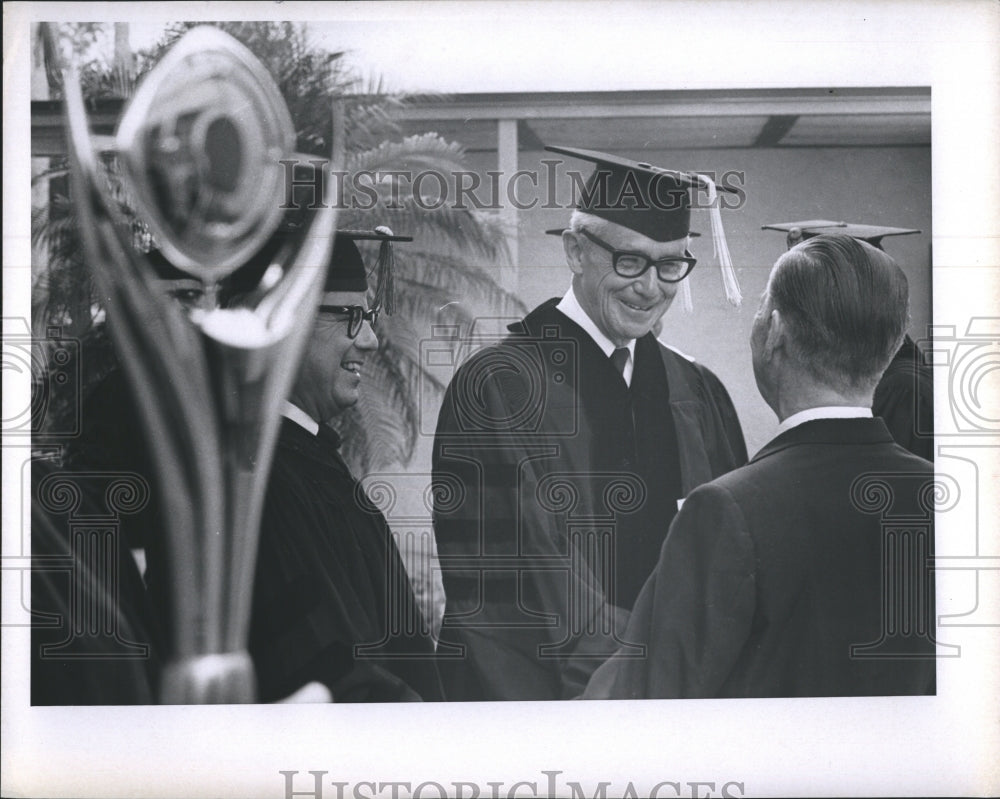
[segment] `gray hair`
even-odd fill
[[[908,287],[905,275],[893,259],[884,252],[844,234],[826,234],[808,240],[794,247],[779,258],[770,278],[767,293],[773,305],[785,318],[790,329],[793,354],[810,373],[829,384],[847,383],[855,388],[874,387],[902,342],[908,322]]]

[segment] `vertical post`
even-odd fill
[[[128,22],[115,22],[114,27],[114,59],[113,63],[115,86],[117,93],[124,98],[131,96],[133,87],[134,71],[134,64],[135,60],[130,45],[130,27]]]
[[[32,22],[30,26],[30,35],[32,47],[32,64],[30,84],[30,92],[31,100],[50,100],[50,89],[45,61],[46,57],[41,28],[42,23]],[[31,193],[31,209],[47,207],[50,203],[49,189],[51,184],[46,179],[32,184]],[[37,275],[47,270],[49,261],[47,246],[32,242],[32,274]],[[31,158],[31,174],[32,180],[50,168],[50,159],[46,157],[40,158]]]
[[[501,195],[502,210],[501,215],[506,232],[507,242],[510,255],[510,263],[500,267],[500,284],[507,291],[516,293],[518,285],[519,249],[519,211],[508,199]],[[498,169],[501,174],[501,179],[505,185],[509,184],[518,169],[518,121],[514,119],[498,119],[497,124],[498,158]]]

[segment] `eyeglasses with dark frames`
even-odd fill
[[[682,281],[692,270],[698,261],[685,249],[685,256],[673,256],[661,259],[653,259],[640,252],[619,250],[585,229],[581,229],[581,233],[592,242],[612,255],[612,267],[620,277],[635,278],[642,276],[650,267],[655,266],[659,280],[672,283]]]
[[[319,306],[318,311],[347,316],[348,326],[347,334],[350,339],[355,339],[360,332],[364,321],[368,321],[373,328],[376,324],[379,313],[379,308],[366,309],[358,305],[345,306],[324,304]]]

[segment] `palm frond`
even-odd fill
[[[375,224],[385,224],[397,232],[413,236],[417,246],[449,253],[463,253],[467,256],[482,257],[492,261],[510,259],[503,222],[470,208],[456,208],[447,203],[419,203],[401,190],[393,205],[387,195],[363,216],[356,210],[345,211],[343,218],[345,224],[368,219],[357,226],[366,227]]]
[[[460,144],[445,141],[437,133],[424,133],[408,136],[399,141],[383,141],[375,147],[348,155],[346,167],[349,172],[369,171],[410,170],[419,165],[427,169],[438,169],[443,172],[463,168],[464,151]]]
[[[496,313],[507,316],[523,316],[528,309],[519,298],[501,287],[494,276],[490,274],[482,267],[451,255],[422,251],[409,252],[397,260],[397,278],[403,281],[411,280],[429,286],[445,288],[449,294],[447,302],[459,301],[483,306]]]
[[[31,179],[31,186],[33,187],[42,182],[60,179],[69,175],[68,165],[60,160],[57,165],[50,165],[50,167],[42,170],[33,175]]]

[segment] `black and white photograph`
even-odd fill
[[[8,796],[514,797],[989,796],[1000,790],[1000,540],[995,492],[1000,442],[1000,192],[996,182],[1000,120],[1000,10],[991,2],[455,2],[12,4],[4,4],[3,795]]]

